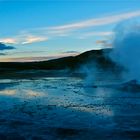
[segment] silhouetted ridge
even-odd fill
[[[93,50],[82,53],[80,55],[74,56],[64,57],[62,58],[45,61],[35,62],[0,62],[0,66],[1,72],[9,71],[26,70],[61,70],[68,69],[72,70],[77,69],[82,65],[87,63],[91,63],[95,62],[100,68],[104,68],[104,69],[112,67],[112,68],[116,66],[116,64],[110,60],[107,56],[107,54],[112,50],[110,49],[105,49],[101,50]]]

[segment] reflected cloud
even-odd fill
[[[44,95],[44,93],[31,90],[24,90],[25,94],[24,96],[28,98],[37,97],[38,97],[41,96],[39,97],[46,96],[47,96],[46,92]]]
[[[0,95],[5,95],[12,96],[16,94],[16,90],[11,89],[8,89],[0,91]]]
[[[80,107],[81,106],[73,108],[74,109],[85,112],[99,114],[97,115],[109,116],[113,116],[114,115],[113,111],[108,108],[109,107],[102,106],[98,107],[94,106],[95,107],[91,106],[92,107],[88,106],[89,107],[84,106]]]

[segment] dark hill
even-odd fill
[[[96,62],[97,66],[98,66],[105,69],[112,68],[116,67],[116,64],[110,60],[107,56],[107,54],[112,50],[110,49],[106,49],[102,50],[94,50],[88,51],[76,56],[65,57],[57,59],[45,61],[35,62],[0,62],[0,70],[1,72],[10,71],[30,70],[62,70],[67,69],[74,70],[78,68],[82,65],[87,63],[91,63]]]
[[[85,76],[85,74],[84,73],[79,71],[79,69],[83,66],[87,66],[90,68],[94,67],[96,64],[96,67],[105,71],[109,71],[108,70],[114,73],[120,73],[120,70],[122,70],[122,67],[119,66],[113,62],[111,60],[108,56],[107,58],[108,55],[111,51],[111,49],[103,49],[101,50],[93,50],[82,53],[80,55],[74,56],[65,57],[57,59],[45,61],[35,62],[0,62],[0,77],[1,79],[10,78],[18,79],[23,78],[36,78],[41,77],[60,76]]]

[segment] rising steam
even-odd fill
[[[111,54],[111,59],[116,62],[124,66],[127,71],[125,74],[125,76],[126,80],[130,80],[135,79],[139,81],[140,83],[140,24],[133,23],[129,24],[124,23],[119,25],[118,25],[115,31],[115,36],[113,42],[113,50]]]

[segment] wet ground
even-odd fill
[[[136,140],[140,139],[140,92],[135,93],[131,92],[120,91],[116,89],[103,87],[93,87],[83,86],[85,85],[82,79],[78,78],[64,77],[45,78],[30,80],[0,80],[0,140],[73,140],[86,140],[84,139],[93,140],[107,139],[116,140]]]

